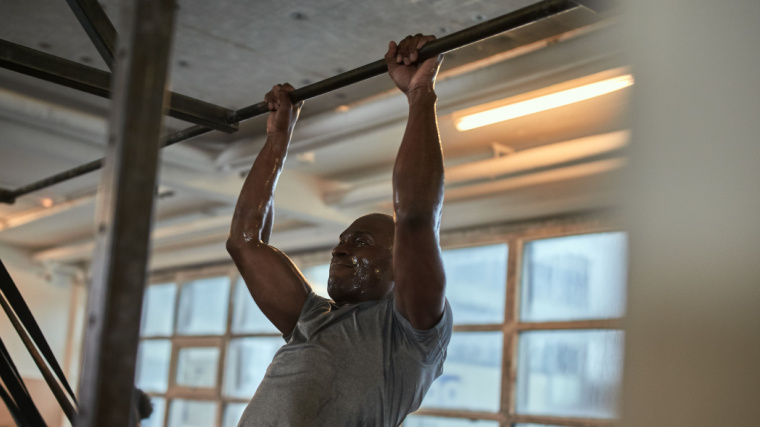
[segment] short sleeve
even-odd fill
[[[427,365],[440,362],[445,356],[446,349],[450,341],[453,325],[453,318],[451,308],[446,298],[443,315],[437,324],[430,329],[426,330],[415,329],[407,319],[396,309],[395,304],[391,303],[396,326],[398,331],[401,336],[401,342],[405,349],[414,355],[418,362]]]
[[[296,332],[302,327],[303,323],[313,319],[318,316],[330,312],[335,306],[332,300],[317,295],[314,291],[311,291],[307,297],[304,303],[296,325],[293,331],[288,335],[282,338],[288,343]]]

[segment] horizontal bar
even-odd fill
[[[111,77],[110,73],[3,40],[0,40],[0,67],[25,74],[98,96],[109,98]],[[232,110],[179,94],[171,93],[170,106],[168,114],[175,118],[230,133],[238,129],[237,124],[232,123],[227,120],[236,113]]]
[[[593,319],[589,320],[556,321],[546,322],[518,322],[515,324],[507,324],[506,327],[512,330],[522,331],[545,330],[585,330],[608,329],[622,329],[622,319]],[[453,325],[453,332],[478,332],[503,331],[506,324],[498,323],[492,324],[469,324]]]
[[[499,34],[572,9],[579,6],[576,2],[565,0],[546,0],[535,4],[456,32],[429,43],[419,51],[420,61],[441,54],[454,50]],[[293,103],[312,98],[382,74],[388,71],[384,58],[371,63],[310,85],[305,86],[292,92],[290,96]],[[266,101],[262,102],[237,110],[232,121],[236,122],[254,117],[268,112]]]
[[[574,418],[568,417],[540,416],[529,415],[512,415],[509,422],[516,423],[535,424],[552,425],[574,427],[612,427],[617,421],[613,419]]]
[[[420,58],[424,59],[462,47],[478,41],[578,7],[575,2],[567,0],[545,0],[540,2],[460,31],[433,41],[420,50]],[[384,73],[388,70],[383,59],[293,91],[290,96],[294,102],[308,99]],[[0,202],[4,202],[9,197],[13,199],[98,169],[102,166],[102,160],[97,160],[9,192],[0,190]],[[226,123],[237,123],[268,112],[266,102],[261,102],[235,111],[230,111],[226,116]],[[67,75],[64,79],[58,74],[45,73],[33,67],[21,72],[43,78],[33,73],[43,74],[48,80],[85,91],[88,86],[84,83]],[[164,147],[204,134],[213,130],[198,126],[194,126],[167,136]],[[12,61],[10,66],[6,58],[9,54],[7,46],[12,44],[6,41],[0,41],[0,66],[11,69],[19,61]],[[92,70],[107,75],[108,73],[68,61],[61,64],[64,71],[70,71],[71,67],[81,69],[92,74]],[[59,61],[67,61],[23,47],[24,52],[28,51],[35,52],[38,56],[31,59],[50,60],[48,56]],[[176,102],[173,95],[172,103]],[[79,87],[71,86],[76,83]]]
[[[476,419],[485,420],[502,421],[505,417],[500,413],[492,413],[480,411],[450,410],[448,409],[421,408],[410,415],[423,416],[448,417],[453,418],[463,418],[472,420]]]
[[[220,338],[220,335],[194,335],[190,336],[186,335],[178,335],[162,335],[140,336],[141,340],[182,340],[188,337],[192,340],[200,340],[200,341]],[[232,333],[228,335],[229,339],[248,338],[281,338],[284,336],[280,333],[277,332],[273,333]]]
[[[117,36],[116,30],[97,0],[66,0],[72,10],[83,28],[88,35],[101,56],[110,70],[113,70],[114,64],[114,54]]]
[[[547,330],[585,330],[608,329],[622,329],[622,319],[595,319],[593,320],[559,321],[547,322],[521,322],[517,324],[517,330],[520,331]]]
[[[504,329],[504,325],[500,323],[498,324],[483,324],[477,325],[478,324],[473,324],[453,325],[453,332],[500,332]]]

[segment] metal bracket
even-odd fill
[[[16,197],[16,196],[13,191],[5,189],[0,188],[0,203],[13,204],[15,203]]]

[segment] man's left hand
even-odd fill
[[[430,41],[435,40],[435,36],[418,34],[414,36],[408,36],[397,45],[394,41],[390,42],[385,58],[391,78],[399,89],[404,93],[408,95],[412,92],[419,89],[432,90],[438,70],[443,59],[442,54],[419,63],[419,50]]]

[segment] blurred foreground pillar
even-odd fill
[[[673,427],[760,426],[760,24],[760,0],[715,1],[711,0],[638,0],[626,2],[625,22],[636,82],[632,110],[632,138],[626,185],[621,189],[623,213],[631,242],[628,322],[622,424],[627,427]]]

